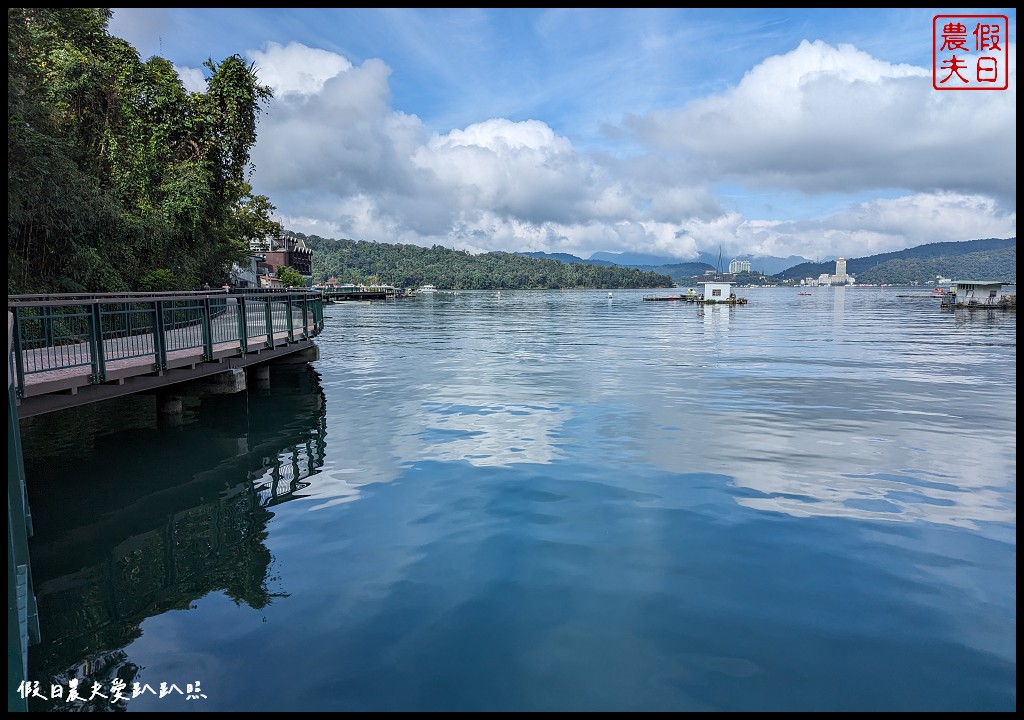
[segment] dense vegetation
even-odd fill
[[[273,93],[258,83],[254,69],[235,54],[218,65],[209,60],[206,93],[188,93],[170,62],[157,56],[143,62],[134,47],[108,34],[109,8],[9,8],[8,13],[8,293],[184,289],[223,283],[232,261],[246,258],[249,240],[281,229],[270,218],[274,208],[266,197],[253,195],[248,180],[252,169],[249,154],[255,142],[258,113]]]
[[[285,231],[285,235],[300,238],[313,250],[312,260],[313,280],[319,284],[334,277],[338,282],[361,283],[377,283],[412,288],[427,284],[450,289],[643,288],[672,287],[674,283],[671,277],[633,268],[565,263],[555,260],[533,258],[506,252],[490,252],[476,255],[436,245],[430,248],[418,246],[361,241],[328,239]]]

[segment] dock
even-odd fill
[[[724,305],[729,306],[746,305],[748,302],[747,298],[733,296],[722,298],[713,298],[705,299],[703,295],[694,293],[692,294],[652,295],[643,296],[643,300],[652,302],[657,301],[671,301],[691,303],[699,305]]]
[[[992,310],[999,309],[1003,310],[1016,309],[1016,296],[1004,294],[1002,290],[1005,283],[997,280],[961,280],[953,283],[953,287],[941,295],[940,308],[945,309],[966,309],[970,310],[981,309]]]
[[[718,279],[710,279],[697,284],[704,286],[704,292],[698,293],[690,287],[685,294],[659,295],[650,295],[644,296],[643,301],[679,301],[693,303],[700,305],[721,305],[734,306],[747,304],[747,299],[739,297],[732,291],[732,281]]]
[[[396,287],[388,285],[361,285],[347,284],[338,286],[323,288],[321,292],[324,302],[329,303],[351,301],[385,301],[392,300],[407,296],[406,292]]]

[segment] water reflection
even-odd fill
[[[833,292],[833,321],[832,330],[834,339],[842,342],[844,333],[844,315],[846,304],[846,288],[843,284],[832,288]]]
[[[730,318],[735,311],[734,307],[714,305],[711,305],[698,308],[698,314],[703,320],[703,324],[706,332],[711,331],[712,333],[728,331]]]
[[[1007,709],[1015,702],[1015,529],[1015,326],[1013,314],[958,325],[929,298],[850,287],[841,294],[825,287],[804,297],[789,289],[752,290],[750,304],[732,309],[643,302],[641,293],[537,293],[469,294],[451,302],[333,306],[315,366],[330,407],[313,397],[249,393],[247,409],[220,398],[190,410],[182,429],[157,435],[150,426],[152,407],[115,436],[90,434],[107,423],[79,418],[67,423],[81,454],[65,450],[32,480],[45,581],[81,587],[63,606],[84,616],[36,678],[135,676],[139,681],[202,682],[210,698],[200,704],[133,698],[129,710],[284,711]],[[131,606],[117,612],[113,587],[126,587]],[[46,538],[64,522],[68,538]],[[51,609],[60,588],[46,586]]]
[[[186,610],[206,594],[220,592],[237,604],[260,610],[287,592],[271,587],[273,558],[264,542],[274,506],[300,496],[324,462],[327,407],[319,377],[308,365],[274,366],[269,383],[240,394],[192,399],[180,427],[158,427],[152,398],[135,397],[34,418],[22,427],[30,506],[35,530],[30,546],[43,642],[29,649],[30,679],[65,688],[77,677],[83,690],[97,682],[107,689],[117,677],[130,687],[138,670],[122,649],[141,635],[142,620],[172,610]],[[30,711],[107,708],[104,699],[79,705],[30,698]]]

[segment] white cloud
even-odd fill
[[[185,89],[190,92],[203,93],[207,91],[206,74],[202,69],[196,68],[184,68],[175,66],[175,69],[178,74]]]
[[[347,59],[332,52],[308,47],[295,42],[284,45],[270,41],[263,51],[249,50],[248,55],[255,61],[256,71],[261,83],[272,87],[278,96],[284,96],[292,93],[306,95],[316,94],[321,91],[328,80],[351,69],[352,65]]]
[[[741,183],[749,187],[793,189],[809,194],[891,188],[924,193],[947,191],[969,194],[982,193],[995,197],[1008,207],[1015,207],[1015,81],[1006,92],[943,92],[932,89],[930,69],[884,63],[851,46],[804,42],[795,51],[768,59],[750,71],[736,87],[724,93],[694,101],[684,107],[631,120],[631,125],[643,141],[664,153],[680,155],[704,176]]]
[[[938,92],[931,88],[930,70],[886,63],[852,47],[805,42],[791,52],[765,59],[731,89],[672,110],[628,118],[628,128],[643,149],[628,157],[586,154],[542,120],[486,119],[446,133],[431,132],[417,116],[394,110],[390,88],[391,67],[372,58],[357,66],[337,54],[293,42],[252,53],[261,82],[275,88],[275,97],[260,120],[253,184],[257,192],[269,195],[287,229],[321,236],[452,247],[477,252],[493,250],[567,252],[586,257],[597,251],[638,251],[689,259],[702,250],[746,254],[856,257],[939,241],[1015,235],[1015,90],[999,93]],[[807,202],[828,192],[830,210],[779,219],[778,198]],[[724,183],[765,204],[748,206],[719,194]]]
[[[760,255],[784,257],[805,252],[807,247],[815,247],[818,256],[862,257],[935,242],[954,242],[978,238],[1011,237],[1016,235],[1015,211],[1001,211],[992,198],[944,192],[909,195],[893,199],[881,199],[859,204],[824,218],[808,221],[784,222],[748,222],[736,229],[742,251]]]

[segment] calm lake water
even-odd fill
[[[1016,311],[943,311],[929,289],[813,288],[808,295],[781,288],[737,290],[750,303],[730,309],[642,299],[676,291],[469,292],[380,303],[331,304],[314,364],[274,367],[268,387],[188,402],[180,427],[158,426],[153,398],[135,397],[21,422],[34,532],[30,550],[44,641],[29,648],[30,674],[50,700],[31,699],[31,711],[109,708],[109,701],[65,702],[73,677],[85,699],[123,681],[128,711],[917,711],[1016,710]]]

